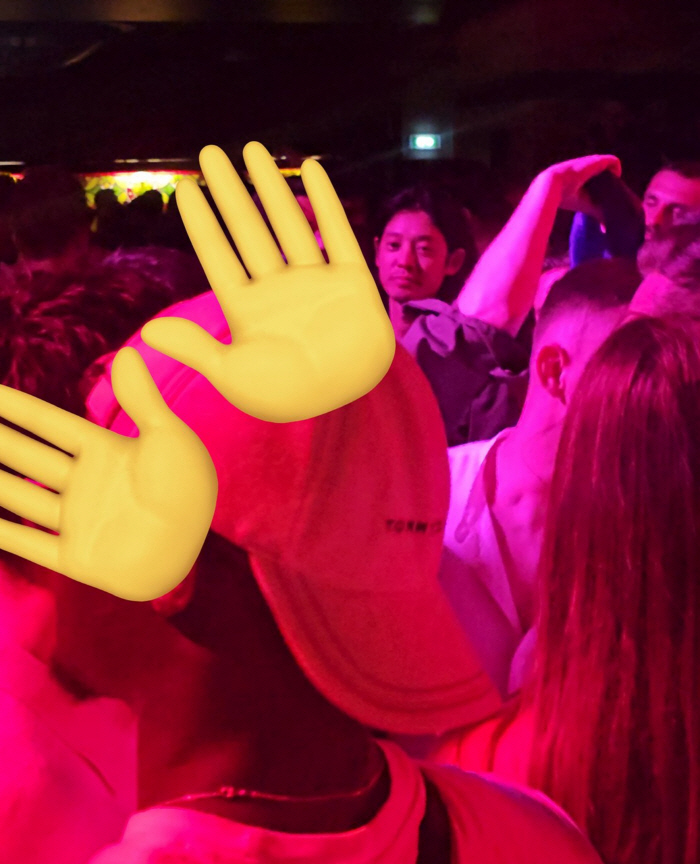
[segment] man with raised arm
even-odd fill
[[[528,353],[516,337],[534,304],[547,246],[558,208],[577,209],[585,197],[581,190],[588,180],[606,170],[620,173],[620,163],[615,156],[588,156],[551,166],[536,177],[506,225],[480,258],[461,291],[456,302],[435,313],[424,314],[414,322],[403,341],[428,378],[441,408],[449,445],[488,439],[516,422],[523,405],[527,383]]]
[[[591,209],[584,185],[603,171],[620,172],[619,160],[611,156],[590,156],[551,166],[535,178],[509,222],[481,258],[458,298],[455,320],[462,320],[463,347],[467,345],[466,328],[476,328],[496,355],[497,339],[512,339],[535,304],[537,316],[533,352],[523,384],[528,384],[522,413],[514,408],[509,418],[493,414],[489,437],[450,448],[451,500],[440,576],[462,624],[502,695],[518,687],[527,661],[536,609],[536,575],[540,539],[551,473],[565,410],[576,382],[590,355],[619,322],[640,280],[633,263],[621,260],[591,262],[568,273],[553,284],[541,275],[548,240],[558,208]],[[501,370],[475,365],[464,367],[464,378],[478,394],[475,402],[465,395],[463,417],[469,420],[497,404],[493,395],[513,385],[514,379]],[[422,341],[419,347],[427,363],[438,362]]]

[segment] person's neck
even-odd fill
[[[209,793],[227,785],[301,799],[310,795],[353,791],[364,786],[382,758],[366,729],[326,701],[308,682],[299,669],[256,669],[249,665],[242,675],[240,667],[214,662],[204,675],[195,666],[179,665],[177,676],[164,676],[141,712],[139,754],[140,776],[139,800],[142,809],[195,793]],[[342,828],[356,827],[357,807],[366,806],[367,801],[333,801],[331,807],[315,806],[306,811],[302,802],[271,806],[264,801],[223,801],[212,798],[197,803],[194,807],[248,823],[280,830],[301,826],[312,830],[335,825],[332,818],[340,817]]]
[[[562,418],[553,414],[535,410],[530,410],[526,407],[519,421],[503,440],[498,455],[499,463],[514,483],[521,487],[524,493],[546,497],[551,483],[557,451],[562,430]]]
[[[389,317],[397,339],[402,339],[406,334],[419,313],[415,310],[407,308],[406,305],[391,298],[389,300]]]

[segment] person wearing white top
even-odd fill
[[[448,449],[451,478],[451,491],[440,578],[464,629],[489,674],[503,696],[519,689],[527,669],[532,637],[525,638],[535,625],[537,606],[536,576],[551,476],[566,409],[577,382],[590,356],[621,322],[640,279],[634,264],[620,259],[590,261],[568,272],[553,286],[540,311],[535,332],[529,384],[523,412],[516,426],[500,433],[490,441],[469,443]]]
[[[215,864],[224,860],[229,864],[302,862],[306,864],[406,864],[417,861],[444,864],[463,862],[514,861],[531,864],[547,861],[599,864],[598,856],[564,813],[543,795],[446,766],[416,764],[396,745],[382,741],[382,748],[391,777],[391,792],[383,806],[369,822],[353,830],[331,833],[288,833],[248,825],[208,813],[176,806],[152,808],[135,815],[130,821],[121,844],[103,851],[90,864],[146,864],[163,859],[181,864]],[[426,809],[426,780],[437,789],[449,818],[450,853],[438,860],[436,851],[429,854],[424,820]]]

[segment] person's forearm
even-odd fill
[[[485,251],[464,285],[457,300],[458,309],[464,315],[478,318],[515,335],[522,325],[532,306],[549,239],[561,198],[557,177],[545,172],[535,178],[506,225]]]

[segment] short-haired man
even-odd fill
[[[644,257],[659,256],[658,244],[664,242],[677,226],[692,222],[693,214],[700,211],[700,161],[666,163],[651,179],[646,189],[642,202],[637,202],[636,197],[620,180],[600,183],[589,191],[596,202],[592,209],[588,208],[588,214],[576,213],[570,244],[574,263],[607,255],[633,257],[638,253]],[[640,214],[643,224],[638,225]],[[605,233],[601,227],[604,223]]]
[[[674,225],[681,224],[690,212],[700,209],[700,161],[681,161],[667,164],[654,175],[648,185],[642,202],[645,216],[645,241],[662,239]]]
[[[687,210],[676,218],[676,224],[670,226],[664,234],[647,240],[638,253],[637,261],[643,280],[630,305],[630,313],[651,315],[684,314],[696,317],[700,315],[700,207],[693,210]]]
[[[470,443],[450,448],[451,496],[440,577],[466,631],[495,683],[503,694],[517,690],[527,667],[536,613],[536,574],[550,482],[568,401],[589,358],[622,320],[640,280],[634,263],[622,259],[592,260],[571,270],[553,285],[540,311],[535,331],[528,389],[523,410],[517,424],[488,441]]]

